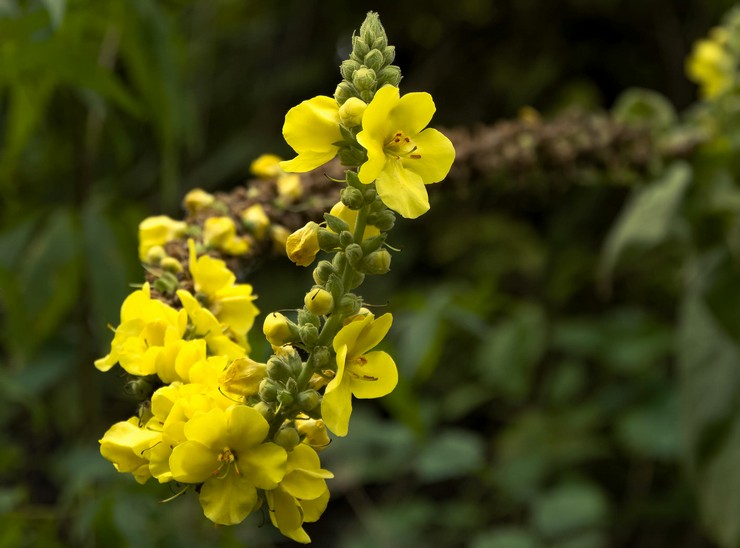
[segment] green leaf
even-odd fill
[[[589,483],[571,482],[557,486],[536,500],[533,509],[533,522],[538,531],[548,539],[552,539],[588,529],[601,526],[605,523],[608,512],[607,500],[603,492],[599,488]]]
[[[647,126],[656,131],[663,131],[676,124],[677,117],[674,107],[664,96],[651,90],[634,88],[623,92],[618,98],[612,110],[613,116],[618,121],[630,125]]]
[[[456,430],[446,430],[437,433],[423,449],[418,458],[415,470],[421,480],[428,482],[435,482],[465,476],[470,474],[483,465],[484,461],[484,446],[482,438],[470,431]]]
[[[661,177],[647,186],[636,190],[610,231],[602,252],[599,269],[602,278],[609,280],[616,265],[627,251],[646,251],[664,242],[671,234],[682,199],[691,180],[691,168],[683,162],[676,162],[665,171]]]
[[[66,0],[43,0],[44,6],[49,14],[50,19],[53,27],[57,28],[61,25],[64,18],[66,7]]]
[[[479,533],[474,537],[469,548],[539,548],[541,544],[535,534],[525,529],[514,527],[500,527]]]

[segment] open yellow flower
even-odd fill
[[[169,460],[172,477],[177,481],[196,484],[203,483],[199,497],[205,516],[215,523],[225,525],[238,524],[259,505],[257,489],[275,489],[285,475],[287,455],[284,449],[271,442],[263,443],[269,431],[269,425],[258,411],[244,405],[235,405],[226,410],[214,409],[193,418],[184,425],[185,441],[174,448]]]
[[[400,98],[399,89],[393,86],[384,86],[376,94],[364,113],[361,132],[357,136],[357,140],[367,151],[368,160],[359,169],[360,182],[368,184],[375,180],[379,196],[388,207],[407,218],[415,218],[426,212],[430,208],[425,185],[441,181],[449,172],[455,157],[455,150],[450,140],[438,131],[431,128],[424,129],[430,121],[436,109],[431,96],[427,93],[409,93]]]
[[[305,101],[290,109],[285,118],[283,129],[283,135],[286,141],[296,152],[298,156],[291,160],[280,162],[280,167],[283,171],[302,173],[317,168],[335,157],[339,148],[333,144],[343,140],[339,126],[339,106],[334,98],[323,96],[318,96]]]
[[[99,441],[101,455],[112,462],[118,472],[131,472],[138,483],[145,483],[150,476],[148,452],[150,448],[156,445],[161,439],[161,433],[140,428],[138,417],[131,417],[128,421],[115,423],[104,435]]]
[[[370,315],[352,322],[343,327],[334,338],[333,347],[336,353],[337,372],[335,376],[327,385],[321,406],[322,418],[327,427],[336,435],[343,436],[347,435],[349,421],[352,409],[351,400],[352,396],[363,399],[383,397],[394,389],[399,379],[395,363],[387,353],[380,351],[368,352],[380,342],[390,329],[392,322],[392,314],[385,314],[376,320]]]

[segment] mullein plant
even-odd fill
[[[320,224],[312,221],[288,236],[275,235],[295,265],[313,267],[314,285],[306,292],[302,308],[289,315],[271,311],[264,320],[263,332],[274,353],[264,364],[250,358],[247,336],[258,314],[251,285],[239,283],[225,259],[248,254],[254,239],[268,231],[269,218],[254,204],[239,215],[249,233],[243,236],[230,215],[210,216],[200,228],[165,217],[152,217],[141,224],[139,256],[154,279],[133,292],[123,303],[109,354],[94,363],[103,372],[119,364],[132,378],[127,387],[143,396],[138,414],[111,427],[100,440],[101,453],[120,472],[130,472],[140,484],[153,477],[161,483],[174,482],[177,494],[195,491],[206,517],[218,525],[234,525],[261,508],[283,535],[302,543],[311,542],[302,524],[318,520],[330,499],[326,480],[334,475],[322,468],[318,453],[330,444],[330,435],[345,436],[349,430],[353,398],[379,398],[392,392],[399,376],[392,356],[375,348],[392,327],[392,314],[375,315],[365,307],[358,290],[367,276],[388,273],[392,257],[386,242],[397,215],[415,219],[430,209],[426,186],[445,179],[456,155],[450,140],[427,126],[436,109],[429,93],[399,93],[401,74],[377,14],[370,13],[352,40],[353,52],[340,66],[343,79],[332,96],[313,97],[288,111],[282,133],[297,157],[281,162],[274,156],[264,156],[253,164],[254,173],[278,177],[282,199],[301,198],[297,175],[320,167],[338,156],[345,169],[340,198]],[[184,198],[190,214],[214,206],[214,196],[196,189]],[[186,260],[169,256],[170,243],[177,238],[187,241]],[[320,252],[330,255],[316,263]]]

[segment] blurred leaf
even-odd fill
[[[484,444],[480,436],[466,430],[442,430],[434,435],[428,443],[422,447],[415,469],[416,473],[421,480],[427,482],[436,482],[469,475],[482,466],[484,461]]]
[[[56,28],[60,26],[63,20],[66,8],[66,0],[43,0],[44,5],[49,14],[52,26]]]
[[[521,402],[530,390],[530,379],[535,367],[545,351],[547,332],[546,320],[541,309],[535,305],[523,304],[513,312],[510,319],[492,328],[490,334],[480,346],[475,363],[476,369],[480,375],[483,383],[495,390],[495,394],[502,396],[510,401]]]
[[[477,534],[472,540],[469,548],[537,548],[542,545],[534,533],[526,529],[514,527],[499,527],[483,532]]]
[[[626,252],[636,250],[645,251],[665,241],[670,234],[684,194],[691,180],[691,169],[686,163],[676,162],[667,168],[661,177],[646,187],[635,190],[629,201],[612,227],[603,248],[599,268],[601,277],[609,280],[616,265]]]
[[[737,305],[740,298],[740,266],[736,265],[729,254],[722,250],[706,257],[704,261],[701,282],[703,296],[708,309],[712,314],[719,327],[736,342],[740,342],[740,309]]]
[[[543,495],[535,501],[532,518],[535,526],[542,535],[551,540],[605,524],[608,512],[607,500],[603,492],[593,484],[578,482],[571,482],[557,486]]]
[[[681,439],[678,398],[673,392],[668,391],[658,395],[644,405],[630,410],[617,424],[617,432],[619,437],[626,446],[638,455],[654,459],[669,460],[678,455]]]

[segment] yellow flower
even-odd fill
[[[302,443],[307,444],[318,452],[324,449],[329,445],[331,441],[326,430],[324,423],[321,419],[304,419],[299,417],[296,422],[296,427],[299,433],[302,437]]]
[[[321,406],[322,418],[329,429],[338,436],[346,436],[352,408],[351,401],[352,396],[363,399],[381,397],[391,392],[397,384],[398,375],[395,363],[387,353],[380,351],[368,352],[380,342],[390,329],[392,322],[392,314],[385,314],[377,319],[367,316],[352,322],[343,327],[334,338],[333,347],[336,353],[337,372],[335,376],[327,385]]]
[[[222,326],[212,312],[200,304],[187,290],[177,290],[177,295],[193,326],[196,336],[204,338],[208,347],[214,355],[220,355],[230,359],[234,359],[245,356],[249,350],[245,340],[243,345],[237,343],[226,335],[228,327]]]
[[[269,425],[258,411],[244,405],[235,405],[226,410],[214,409],[193,418],[184,425],[185,441],[174,448],[169,460],[172,476],[176,481],[195,484],[202,483],[199,499],[205,515],[215,523],[225,525],[238,524],[259,505],[257,489],[275,489],[285,475],[287,456],[285,450],[271,442],[263,443],[269,431]]]
[[[729,51],[717,40],[704,39],[696,42],[692,52],[686,63],[686,71],[689,78],[700,86],[701,96],[710,99],[723,93],[731,87],[735,76],[735,62]]]
[[[319,225],[312,220],[303,227],[295,231],[287,238],[286,245],[286,251],[289,259],[299,266],[308,266],[312,264],[320,250],[318,239],[318,235]]]
[[[280,162],[280,166],[283,171],[302,173],[316,168],[326,163],[335,157],[339,148],[333,144],[343,140],[339,126],[339,106],[335,99],[325,96],[318,96],[305,101],[289,110],[286,116],[283,128],[283,135],[286,141],[296,152],[298,156],[292,160]]]
[[[215,202],[215,197],[211,194],[199,188],[197,188],[188,192],[184,197],[183,204],[187,211],[192,214],[207,208]]]
[[[435,112],[435,105],[429,93],[410,93],[400,97],[398,87],[384,86],[376,94],[364,113],[362,124],[363,129],[357,136],[357,140],[367,151],[368,160],[361,166],[358,174],[361,182],[367,184],[376,181],[376,188],[381,199],[389,208],[408,218],[415,218],[426,212],[430,208],[425,185],[441,181],[448,174],[455,157],[454,147],[449,139],[435,129],[425,128]]]
[[[139,225],[139,257],[141,261],[146,261],[148,252],[153,246],[161,246],[170,241],[178,238],[184,235],[188,225],[182,221],[177,221],[165,216],[155,216],[144,219]]]
[[[266,376],[266,364],[257,362],[248,358],[239,358],[232,361],[219,377],[219,382],[227,391],[244,396],[250,396],[256,394],[258,391],[260,383]]]
[[[161,440],[161,433],[144,429],[139,426],[139,417],[131,417],[128,421],[116,423],[109,429],[99,441],[101,455],[111,462],[118,472],[131,472],[138,483],[144,483],[150,477],[148,451]]]
[[[326,507],[329,499],[329,494],[325,480],[334,477],[332,473],[321,468],[319,457],[312,448],[304,444],[300,444],[287,454],[287,464],[285,476],[276,489],[265,493],[272,523],[281,533],[295,541],[303,543],[311,542],[310,538],[302,527],[303,523],[317,521]]]
[[[250,164],[250,172],[257,177],[264,179],[269,179],[278,177],[283,172],[279,165],[282,159],[279,156],[272,154],[262,154]]]
[[[229,217],[221,216],[223,217],[212,217],[207,219],[204,224],[203,238],[205,245],[215,248],[232,255],[243,255],[249,251],[249,243],[246,239],[236,236],[236,227],[233,220]]]
[[[294,201],[300,198],[303,193],[303,189],[301,185],[301,180],[299,175],[286,173],[281,167],[281,163],[282,159],[278,156],[270,154],[264,154],[251,163],[250,169],[253,174],[264,179],[276,179],[276,183],[279,195],[283,198],[289,201]]]
[[[109,354],[95,361],[95,367],[101,371],[108,371],[117,363],[130,374],[143,376],[157,373],[157,360],[159,355],[167,345],[183,338],[187,324],[187,314],[184,310],[177,311],[159,300],[151,299],[149,283],[145,283],[140,290],[134,292],[126,298],[121,308],[121,323],[116,329]]]
[[[262,239],[270,225],[270,220],[261,204],[254,204],[242,212],[240,216],[248,231],[258,239]]]
[[[194,240],[189,240],[189,269],[193,278],[196,294],[207,301],[208,309],[215,315],[219,322],[225,324],[236,341],[242,346],[247,347],[246,334],[250,330],[259,311],[253,302],[256,298],[252,292],[252,286],[248,284],[235,284],[236,277],[223,261],[206,255],[197,258]]]

